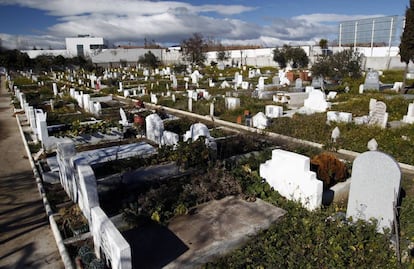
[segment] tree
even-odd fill
[[[399,47],[400,53],[401,62],[405,62],[406,65],[404,74],[403,83],[403,88],[405,87],[406,81],[406,77],[408,70],[408,65],[410,61],[414,61],[414,0],[410,0],[410,7],[406,7],[405,20],[405,25],[403,33],[401,37],[401,42]]]
[[[329,56],[324,57],[320,57],[313,65],[311,69],[313,75],[315,76],[332,77],[330,78],[340,79],[348,77],[356,79],[361,77],[362,56],[357,52],[355,52],[351,49],[347,49]]]
[[[303,68],[307,66],[309,62],[309,59],[305,52],[302,48],[298,47],[292,47],[288,45],[284,45],[281,49],[276,48],[274,51],[273,59],[278,63],[281,68],[285,68],[289,62],[291,64],[293,68]]]
[[[192,64],[203,65],[206,58],[205,54],[207,47],[207,45],[204,40],[202,35],[198,33],[194,33],[193,36],[188,39],[182,41],[181,45],[182,51],[186,59],[192,63]]]
[[[28,69],[32,66],[32,62],[28,55],[25,53],[23,53],[16,49],[12,50],[2,49],[0,52],[0,66],[4,66],[5,67],[9,70],[23,70]]]
[[[230,57],[229,53],[222,44],[219,44],[217,47],[217,60],[223,62],[229,59]]]
[[[322,51],[322,53],[325,57],[327,55],[328,43],[329,42],[325,39],[320,39],[319,44],[320,47]]]
[[[278,63],[279,67],[281,68],[285,68],[287,65],[287,63],[285,55],[283,51],[277,48],[273,51],[273,60]]]
[[[140,56],[138,62],[148,67],[155,68],[158,66],[159,66],[160,62],[156,56],[150,51],[149,51],[142,56]]]

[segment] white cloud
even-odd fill
[[[211,12],[228,15],[238,14],[256,9],[253,7],[238,5],[202,5],[198,6],[178,1],[156,1],[134,0],[86,0],[58,0],[0,0],[0,4],[12,4],[47,11],[50,15],[57,16],[70,16],[86,14],[110,14],[117,13],[121,14],[148,15],[166,12],[171,9],[179,9],[183,8],[193,13]]]
[[[297,20],[301,20],[306,21],[311,23],[332,22],[340,22],[344,21],[357,20],[369,18],[385,16],[386,15],[379,15],[381,14],[373,15],[347,15],[343,14],[323,13],[317,13],[313,14],[306,14],[298,16],[293,17],[292,19]]]
[[[12,35],[0,33],[1,45],[4,47],[14,49],[14,48],[21,49],[31,49],[35,47],[38,49],[50,49],[48,48],[57,49],[64,48],[64,41],[62,38],[58,38],[54,36],[48,35]]]
[[[323,38],[329,38],[337,34],[337,21],[366,18],[366,15],[317,14],[307,14],[294,17],[290,19],[275,18],[269,25],[258,25],[239,19],[234,19],[235,15],[255,10],[255,7],[240,5],[197,5],[176,1],[120,0],[15,0],[0,0],[0,5],[18,5],[43,11],[58,18],[58,23],[43,31],[48,35],[38,36],[19,36],[22,41],[16,42],[16,37],[2,35],[3,45],[27,44],[27,48],[35,46],[40,47],[49,42],[53,48],[63,47],[64,37],[75,36],[82,34],[103,37],[111,43],[116,43],[128,42],[142,44],[144,39],[154,40],[159,43],[178,43],[195,33],[201,33],[205,37],[209,37],[229,44],[233,43],[258,44],[269,46],[274,46],[283,44],[314,41]]]

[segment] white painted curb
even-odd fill
[[[34,162],[27,142],[25,138],[23,130],[20,123],[19,115],[17,114],[15,115],[17,123],[28,158],[30,162],[31,167],[36,180],[37,186],[43,202],[50,225],[52,231],[63,263],[66,269],[74,269],[72,262],[64,244],[62,237],[60,233],[52,211],[49,203],[47,199],[46,194],[43,187],[42,182]]]

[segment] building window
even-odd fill
[[[77,56],[80,57],[84,57],[84,49],[83,45],[77,45]]]
[[[103,45],[99,44],[91,44],[90,47],[91,50],[102,49],[103,47]]]

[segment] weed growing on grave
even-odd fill
[[[265,231],[254,237],[248,244],[213,262],[205,264],[203,268],[397,268],[397,260],[394,252],[389,246],[389,234],[377,234],[375,223],[370,223],[359,221],[354,224],[348,224],[341,211],[345,210],[336,205],[311,212],[305,209],[297,203],[284,199],[259,177],[254,164],[249,166],[250,172],[246,174],[246,164],[241,164],[238,168],[234,169],[232,173],[241,184],[243,192],[248,195],[263,199],[288,211],[282,219]]]

